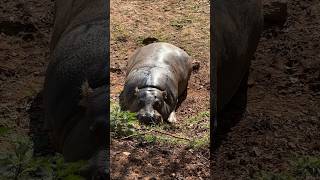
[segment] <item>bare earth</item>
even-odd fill
[[[274,172],[281,172],[288,168],[288,159],[294,155],[315,155],[319,156],[320,150],[320,74],[319,39],[320,35],[319,31],[320,5],[319,1],[303,1],[293,0],[288,2],[288,17],[287,21],[283,27],[272,27],[265,30],[257,51],[255,60],[252,63],[249,80],[248,103],[247,116],[235,126],[234,126],[226,139],[215,153],[213,167],[214,174],[213,179],[247,179],[259,171],[264,170]]]
[[[111,2],[111,54],[110,58],[111,70],[111,96],[114,101],[118,101],[118,96],[123,87],[125,75],[125,70],[128,58],[137,48],[143,46],[144,40],[153,38],[173,44],[183,49],[192,57],[195,62],[199,62],[200,66],[198,70],[193,72],[188,88],[188,96],[186,100],[178,110],[177,114],[178,122],[176,127],[168,130],[172,134],[185,137],[209,137],[209,129],[200,125],[206,124],[209,128],[209,117],[201,118],[194,127],[187,123],[188,118],[194,117],[203,112],[208,112],[210,106],[209,99],[210,81],[209,77],[210,47],[210,36],[209,27],[210,23],[209,10],[209,2],[204,0],[196,1],[189,0],[183,1],[175,1],[171,0],[159,1],[144,1],[138,0],[134,1],[116,0]],[[141,144],[134,140],[113,140],[111,146],[111,170],[113,179],[130,179],[141,178],[148,179],[152,178],[161,179],[196,179],[200,177],[205,179],[209,179],[209,146],[198,149],[191,149],[182,144],[157,143],[153,144]]]

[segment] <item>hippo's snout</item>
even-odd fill
[[[137,114],[137,119],[139,120],[143,123],[148,124],[157,124],[161,122],[162,120],[162,119],[161,115],[157,112],[155,110],[149,111],[140,110]]]

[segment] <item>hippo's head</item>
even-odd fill
[[[135,90],[135,94],[137,102],[138,107],[137,115],[138,121],[139,119],[142,123],[151,124],[156,124],[162,122],[164,118],[163,114],[165,107],[165,101],[167,97],[167,95],[166,91],[163,91],[156,88],[150,87],[142,88],[140,89],[136,87]]]

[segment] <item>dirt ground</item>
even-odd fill
[[[175,128],[171,128],[168,132],[175,135],[186,137],[199,137],[207,136],[209,139],[209,128],[204,128],[200,125],[205,124],[209,127],[209,117],[200,118],[197,123],[191,127],[190,124],[186,123],[189,118],[195,117],[204,112],[209,112],[210,108],[209,97],[210,81],[209,77],[210,47],[210,36],[209,27],[210,19],[209,15],[210,11],[209,2],[205,0],[195,1],[190,0],[180,1],[167,0],[163,1],[143,1],[139,0],[133,1],[115,0],[111,2],[111,48],[110,62],[111,66],[111,96],[114,101],[118,101],[118,96],[123,87],[127,61],[131,54],[139,47],[143,46],[146,41],[154,39],[171,43],[185,50],[193,58],[194,62],[198,62],[199,68],[192,73],[188,88],[188,96],[186,100],[178,110],[177,113],[178,122]],[[130,179],[138,178],[151,179],[149,178],[164,179],[194,179],[200,178],[209,179],[209,146],[198,149],[191,149],[187,146],[182,144],[177,144],[159,143],[142,145],[138,142],[134,140],[113,140],[111,146],[111,174],[113,179],[123,179],[127,177]]]
[[[15,133],[23,136],[30,134],[31,126],[31,114],[30,110],[33,102],[42,88],[44,77],[45,69],[48,62],[50,33],[51,31],[53,18],[52,14],[53,4],[50,0],[40,2],[35,0],[25,1],[9,1],[5,0],[0,2],[0,127],[10,129],[11,133]],[[7,138],[0,136],[0,151],[10,148]]]
[[[250,71],[248,98],[248,108],[246,117],[233,127],[219,148],[213,155],[213,179],[247,179],[260,170],[279,172],[288,169],[287,159],[294,155],[320,155],[320,92],[320,58],[319,53],[320,3],[315,0],[293,0],[288,2],[288,19],[283,27],[276,26],[265,29]],[[203,136],[208,132],[198,127],[192,127],[186,130],[180,126],[185,124],[185,120],[198,114],[209,110],[209,2],[204,0],[196,1],[187,0],[178,2],[169,0],[161,1],[136,1],[114,0],[111,4],[111,98],[116,101],[123,85],[124,75],[127,59],[134,50],[143,45],[145,38],[156,38],[162,41],[170,42],[186,50],[200,65],[199,69],[193,73],[189,86],[188,97],[177,112],[179,124],[171,133],[184,134],[188,136]],[[48,62],[48,46],[52,24],[52,16],[53,4],[50,0],[37,1],[33,0],[17,1],[2,0],[0,4],[0,127],[10,128],[15,133],[25,135],[30,134],[31,125],[30,120],[34,118],[34,112],[30,112],[32,104],[41,90],[46,66]],[[122,179],[126,177],[152,179],[209,179],[209,148],[191,149],[183,145],[145,144],[138,144],[134,141],[126,140],[113,140],[111,150],[113,179]],[[10,149],[6,137],[0,136],[0,151]],[[209,118],[202,118],[199,123],[206,123]]]
[[[319,1],[313,0],[309,1],[305,0],[292,0],[288,2],[288,18],[283,27],[270,27],[264,30],[257,52],[255,60],[253,60],[249,78],[248,105],[247,113],[246,117],[233,127],[220,147],[214,154],[213,170],[214,174],[213,179],[247,179],[259,171],[264,170],[274,172],[278,172],[285,171],[288,166],[288,159],[294,155],[304,155],[319,156],[320,152],[320,135],[319,131],[320,125],[320,58],[319,54],[320,36],[319,30],[320,26],[319,20],[320,16],[320,5]]]

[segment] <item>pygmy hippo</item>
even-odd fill
[[[147,45],[136,50],[128,62],[125,85],[123,90],[120,94],[120,105],[123,110],[128,110],[132,112],[137,112],[137,117],[142,123],[153,124],[165,121],[172,123],[172,122],[176,122],[176,118],[175,111],[186,98],[187,94],[187,88],[192,69],[192,61],[190,56],[183,50],[171,44],[162,42],[158,42]]]
[[[49,131],[51,140],[55,150],[62,153],[66,161],[88,160],[89,164],[88,169],[84,170],[89,179],[107,179],[108,175],[108,152],[109,138],[107,134],[108,104],[109,94],[108,90],[109,84],[108,68],[109,56],[109,49],[108,45],[109,33],[108,29],[109,19],[108,13],[106,9],[108,1],[102,0],[55,0],[55,14],[54,27],[50,47],[51,52],[50,57],[50,62],[47,69],[44,86],[44,95],[45,127]]]

